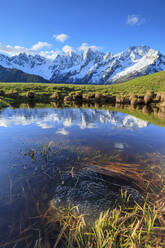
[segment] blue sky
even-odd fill
[[[39,53],[45,55],[53,55],[56,51],[61,50],[64,46],[64,50],[69,49],[77,49],[84,46],[93,46],[104,51],[108,50],[113,53],[117,53],[126,49],[130,46],[139,45],[148,45],[153,48],[159,50],[165,54],[165,0],[77,0],[0,0],[0,52],[6,52],[11,55],[24,51],[28,53]]]

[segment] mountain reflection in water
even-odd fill
[[[0,117],[0,127],[8,127],[16,125],[20,125],[25,126],[29,125],[34,124],[42,128],[53,128],[57,126],[57,124],[62,123],[63,128],[69,128],[67,127],[77,126],[81,129],[90,128],[97,128],[99,124],[108,124],[112,126],[130,129],[134,129],[146,127],[148,123],[135,117],[118,112],[114,112],[107,110],[85,109],[72,109],[67,108],[63,109],[10,109],[3,111]]]
[[[113,154],[114,150],[118,154],[123,155],[123,159],[127,157],[130,160],[125,162],[135,162],[136,155],[140,156],[148,153],[159,152],[164,153],[165,143],[165,135],[164,128],[157,126],[135,117],[124,113],[109,110],[74,108],[19,108],[13,109],[9,108],[0,111],[0,150],[1,154],[0,161],[0,170],[4,169],[4,164],[10,166],[11,162],[17,165],[19,158],[19,151],[26,151],[26,149],[36,149],[36,146],[40,145],[47,146],[51,141],[58,147],[73,147],[74,150],[78,148],[83,151],[87,150],[91,152],[101,152],[105,154]]]

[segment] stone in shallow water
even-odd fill
[[[105,177],[104,175],[91,171],[82,171],[77,173],[73,176],[65,172],[61,174],[62,183],[56,187],[55,192],[55,196],[51,202],[51,206],[57,208],[66,208],[69,206],[77,206],[77,214],[84,214],[88,216],[93,216],[90,218],[95,219],[99,216],[100,212],[105,211],[112,207],[121,201],[121,189],[122,187],[124,192],[127,191],[127,195],[130,195],[130,202],[137,201],[141,200],[141,195],[137,190],[133,188],[128,185],[121,185],[112,183],[110,177]]]

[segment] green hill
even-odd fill
[[[146,93],[147,90],[153,90],[154,92],[165,91],[165,71],[161,71],[156,73],[140,77],[134,79],[126,82],[109,86],[113,94],[120,93],[127,95],[128,94],[131,92],[132,93],[139,94],[137,95]]]

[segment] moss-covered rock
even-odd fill
[[[152,112],[152,108],[148,106],[144,106],[142,110],[143,113],[147,115],[151,113]]]
[[[64,97],[64,102],[69,102],[73,101],[73,96],[71,95],[67,96]]]
[[[123,104],[129,104],[130,102],[130,101],[129,97],[124,96],[126,97],[122,96],[116,96],[116,103]]]
[[[133,98],[137,98],[137,95],[133,94],[130,94],[129,98],[130,102]]]
[[[161,107],[165,108],[165,102],[161,102],[160,104],[160,108]]]
[[[161,108],[158,113],[157,115],[159,119],[165,119],[165,108]]]
[[[165,92],[161,92],[160,95],[160,100],[161,102],[165,102]]]
[[[146,105],[151,103],[153,99],[153,96],[148,94],[147,93],[144,97],[144,102]]]
[[[153,99],[154,97],[154,91],[148,90],[145,95],[150,95]]]
[[[143,98],[142,97],[138,97],[137,102],[138,100],[138,104],[143,105],[145,103]]]
[[[116,101],[116,96],[110,95],[105,95],[105,101],[109,103],[115,103]]]
[[[161,92],[158,92],[156,95],[156,99],[157,101],[161,101]]]
[[[142,108],[142,104],[137,103],[139,104],[137,106],[136,104],[136,109],[139,110],[143,109]]]
[[[134,106],[136,106],[138,103],[138,99],[135,97],[131,99],[130,104]]]
[[[30,99],[34,99],[35,97],[35,93],[31,91],[29,91],[28,93],[27,91],[26,97]]]
[[[2,90],[0,90],[0,96],[3,97],[5,96],[5,92]]]
[[[14,92],[9,92],[8,95],[9,98],[18,99],[19,97],[19,93],[16,91],[12,91]]]
[[[124,104],[116,103],[115,106],[116,109],[123,109],[124,108]]]
[[[116,103],[120,104],[123,103],[124,103],[124,97],[120,96],[116,96]]]
[[[159,108],[157,107],[153,107],[154,117],[158,118],[158,116]]]
[[[95,101],[100,102],[102,101],[103,97],[103,95],[98,93],[95,93]]]
[[[60,92],[54,92],[51,98],[53,99],[51,100],[58,101],[62,100],[62,96]]]
[[[77,101],[81,101],[82,99],[82,93],[80,92],[76,92],[74,96],[73,94],[73,100]]]

